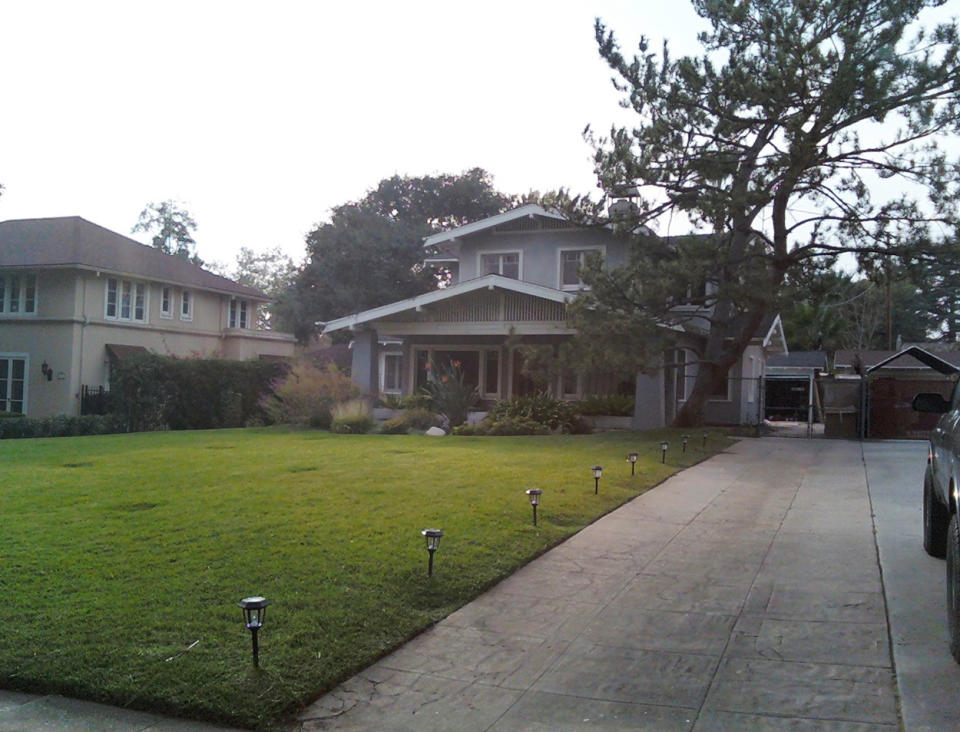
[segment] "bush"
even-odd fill
[[[479,401],[479,395],[477,387],[466,385],[463,380],[465,375],[457,362],[452,362],[441,369],[432,368],[432,377],[423,390],[425,394],[429,396],[432,409],[447,419],[450,427],[456,427],[466,422],[469,410]]]
[[[272,394],[262,399],[262,406],[269,421],[276,423],[305,424],[326,428],[331,425],[331,411],[336,403],[357,398],[362,395],[362,390],[332,364],[325,368],[320,368],[307,361],[299,361],[293,365],[285,375],[272,384]]]
[[[575,405],[576,412],[582,415],[589,415],[632,416],[634,409],[634,399],[631,395],[615,394],[607,395],[592,395],[585,398]]]
[[[382,395],[379,401],[382,406],[392,409],[401,410],[423,409],[429,411],[431,404],[431,400],[430,396],[421,392],[402,397],[394,395]]]
[[[521,417],[506,417],[499,419],[492,419],[488,417],[481,422],[475,425],[464,424],[453,429],[453,434],[461,436],[503,436],[526,435],[543,435],[551,433],[549,426]]]
[[[365,400],[359,399],[352,399],[335,405],[332,411],[331,431],[340,434],[364,434],[370,432],[375,425],[375,421],[370,414]]]
[[[126,431],[124,421],[114,415],[59,416],[43,418],[32,418],[21,415],[0,413],[0,439],[13,439],[39,437],[57,437],[109,434]]]
[[[400,416],[386,421],[381,424],[378,431],[382,434],[407,434],[409,427],[404,417]]]
[[[497,403],[490,411],[486,419],[495,422],[501,422],[505,420],[524,420],[544,425],[550,430],[559,430],[566,433],[585,434],[591,431],[589,425],[577,415],[574,407],[545,393],[539,393],[531,396],[515,397]]]
[[[425,431],[431,427],[439,425],[441,421],[440,417],[426,409],[417,408],[408,410],[402,414],[380,425],[380,432],[384,434],[406,434],[410,429]]]

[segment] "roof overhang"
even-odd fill
[[[773,319],[766,333],[763,337],[761,343],[762,347],[777,353],[789,353],[787,345],[780,315],[778,313]]]
[[[453,298],[482,289],[498,289],[541,298],[561,303],[569,303],[577,293],[562,291],[497,275],[491,274],[417,296],[347,316],[329,322],[324,326],[323,335],[347,328],[352,328],[409,310],[415,310],[430,304]]]
[[[425,238],[423,247],[429,247],[452,241],[468,235],[496,227],[517,219],[537,216],[567,222],[567,218],[557,213],[549,211],[536,204],[526,204],[515,209],[443,232],[438,233]]]
[[[960,368],[919,347],[911,346],[881,361],[866,369],[867,374],[871,373],[904,356],[911,356],[925,365],[945,375],[952,375],[960,372]]]

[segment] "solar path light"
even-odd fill
[[[534,526],[538,526],[537,515],[537,508],[539,504],[542,493],[542,489],[528,489],[526,492],[533,510],[533,520]]]
[[[421,535],[425,537],[427,550],[429,555],[428,570],[428,576],[432,576],[434,559],[434,554],[438,549],[441,537],[443,536],[443,530],[429,528],[421,531]]]
[[[702,448],[704,448],[704,450],[706,445],[708,434],[706,431],[702,433]]]
[[[639,456],[638,452],[629,452],[626,459],[630,462],[631,466],[631,476],[635,476],[635,466],[637,462]]]
[[[689,435],[683,434],[685,435],[681,435],[682,447],[682,454],[685,454],[689,438]]]
[[[603,469],[601,465],[596,465],[591,468],[595,482],[595,495],[598,494],[598,490],[599,480],[601,478]]]
[[[669,444],[666,440],[660,442],[661,456],[661,462],[665,464],[665,459]]]
[[[259,667],[259,659],[258,632],[264,623],[266,611],[269,601],[265,598],[261,596],[253,596],[241,599],[238,604],[243,611],[244,615],[245,625],[252,635],[252,647],[254,667]]]

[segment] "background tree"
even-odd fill
[[[443,271],[420,266],[424,257],[423,238],[433,233],[502,212],[513,204],[515,199],[495,191],[488,173],[477,167],[462,174],[414,177],[396,176],[383,180],[358,201],[333,208],[329,222],[321,224],[307,235],[307,262],[283,298],[283,317],[293,324],[298,338],[305,341],[314,331],[314,321],[325,321],[423,293],[438,286],[443,280]]]
[[[158,204],[152,202],[147,205],[140,214],[138,221],[131,230],[132,233],[144,232],[152,235],[152,245],[167,254],[172,254],[191,261],[199,265],[203,264],[196,253],[196,243],[191,234],[197,229],[197,224],[190,214],[173,200],[167,200]]]
[[[665,44],[662,54],[649,53],[646,41],[640,41],[640,56],[624,58],[612,33],[598,19],[595,30],[600,52],[615,73],[614,83],[638,118],[630,127],[614,128],[607,138],[594,138],[596,172],[607,195],[635,192],[636,215],[619,227],[633,241],[630,264],[609,274],[590,266],[583,279],[593,288],[577,311],[582,337],[621,352],[636,345],[636,366],[650,366],[671,343],[669,326],[684,320],[670,295],[701,291],[704,279],[712,285],[698,303],[710,309],[710,329],[695,383],[677,418],[678,425],[698,424],[710,394],[722,382],[766,317],[778,307],[788,274],[847,251],[861,259],[895,257],[908,263],[929,256],[929,222],[955,227],[960,168],[939,151],[938,141],[958,128],[958,49],[956,25],[947,23],[907,40],[907,30],[923,9],[944,4],[938,0],[694,0],[695,11],[711,24],[701,36],[702,56],[672,59]],[[713,236],[673,239],[633,236],[639,225],[667,214],[687,217],[695,228]],[[934,256],[957,262],[957,248],[943,242]]]
[[[257,327],[263,329],[292,330],[293,324],[288,314],[290,306],[285,299],[295,279],[298,269],[290,256],[278,246],[259,252],[247,247],[240,247],[236,260],[231,266],[215,262],[209,269],[239,283],[258,290],[274,298],[275,302],[263,308],[258,309]]]

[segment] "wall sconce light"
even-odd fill
[[[44,360],[41,366],[41,373],[45,376],[47,381],[51,381],[54,371],[52,367]]]

